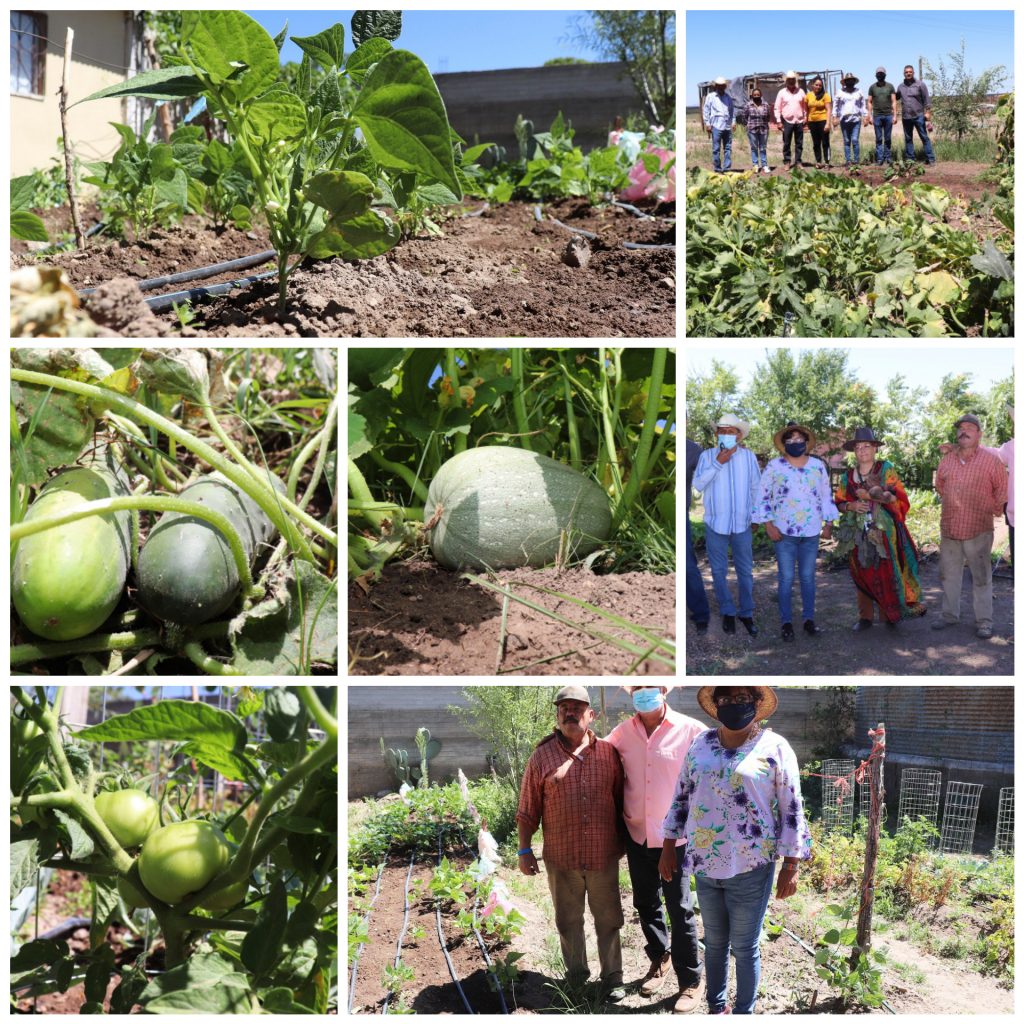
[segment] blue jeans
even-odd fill
[[[739,606],[739,615],[746,618],[753,616],[753,580],[752,531],[749,527],[741,533],[721,534],[714,532],[705,523],[705,543],[713,579],[714,591],[720,614],[735,616],[737,612],[728,585],[728,554],[731,546],[738,586]]]
[[[892,153],[891,148],[893,120],[891,115],[876,115],[873,118],[876,147],[876,164],[892,163]]]
[[[766,128],[762,130],[748,131],[748,138],[750,143],[751,151],[752,166],[757,169],[758,166],[767,167],[767,148],[768,132]]]
[[[704,584],[697,561],[693,545],[690,520],[687,516],[686,533],[686,601],[687,607],[693,621],[707,623],[710,618],[710,609],[705,590]]]
[[[819,545],[819,535],[809,537],[796,537],[784,536],[774,543],[778,569],[778,602],[780,619],[783,624],[792,622],[792,589],[795,571],[798,566],[803,620],[813,620],[814,616],[816,559]]]
[[[842,133],[845,156],[845,161],[848,167],[851,163],[851,146],[852,148],[852,163],[859,163],[860,159],[859,136],[862,122],[858,119],[853,120],[845,120],[840,122],[840,128]]]
[[[733,1014],[753,1014],[760,976],[760,960],[759,939],[774,879],[774,861],[760,867],[726,879],[696,877],[696,888],[704,928],[705,964],[708,1006],[712,1013],[720,1012],[726,1004],[730,945],[736,961],[736,999]]]
[[[916,127],[924,147],[925,157],[929,164],[935,164],[935,154],[927,130],[925,117],[922,115],[915,118],[903,118],[902,122],[905,138],[907,160],[912,161],[916,159],[913,141],[913,132]]]
[[[732,135],[731,129],[723,130],[712,127],[713,169],[717,172],[727,171],[731,169],[731,157]],[[723,155],[720,160],[720,146],[723,150]]]

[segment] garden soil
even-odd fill
[[[876,621],[873,629],[855,634],[850,627],[857,621],[856,590],[845,566],[828,572],[819,561],[816,579],[815,622],[824,632],[812,638],[801,630],[799,584],[793,583],[793,612],[796,640],[782,643],[777,605],[776,562],[754,562],[754,620],[761,633],[752,639],[739,622],[735,636],[723,633],[713,593],[710,570],[702,555],[698,556],[713,616],[706,634],[700,635],[689,620],[686,629],[686,675],[714,675],[723,674],[807,676],[825,674],[848,675],[963,675],[1012,676],[1014,655],[1014,608],[1013,579],[995,576],[993,636],[989,641],[975,637],[970,575],[965,568],[961,600],[961,624],[939,632],[930,629],[935,617],[941,615],[942,592],[937,553],[925,554],[920,573],[926,615],[901,622],[893,629]],[[1006,532],[1004,525],[996,533],[995,550],[1005,544]],[[735,575],[730,566],[730,587],[735,598]]]
[[[356,583],[349,586],[349,653],[352,675],[494,675],[501,627],[502,597],[428,561],[412,560],[385,565],[381,579],[366,592]],[[510,602],[505,650],[501,665],[502,674],[557,675],[612,675],[625,673],[635,658],[516,602]],[[634,573],[602,576],[580,570],[562,571],[523,568],[496,573],[497,583],[520,582],[559,590],[674,640],[675,632],[675,574],[661,575]],[[576,605],[524,586],[516,592],[568,619],[615,634],[614,625]],[[637,670],[637,675],[672,674],[669,666],[647,659]],[[537,661],[571,653],[539,665]]]
[[[289,284],[289,311],[283,319],[276,317],[276,280],[259,282],[249,290],[195,305],[196,321],[182,329],[173,310],[153,316],[140,304],[140,295],[131,283],[251,255],[271,248],[265,231],[214,230],[206,221],[189,216],[182,225],[154,232],[149,239],[136,243],[92,240],[85,252],[63,252],[44,261],[63,268],[75,289],[103,286],[86,306],[105,336],[264,337],[675,337],[676,249],[625,249],[622,242],[662,245],[675,242],[674,203],[658,207],[656,218],[641,219],[617,207],[592,208],[585,200],[572,199],[545,206],[543,221],[536,221],[533,204],[517,202],[485,208],[480,216],[457,216],[442,222],[443,237],[410,239],[384,255],[366,261],[310,261],[294,273]],[[257,267],[159,291],[209,285],[261,272],[270,267]],[[25,243],[14,243],[13,267],[45,262],[26,251]],[[598,235],[580,249],[578,235],[554,224],[552,219]],[[47,211],[51,233],[60,213]]]

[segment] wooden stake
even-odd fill
[[[59,97],[59,104],[64,150],[66,184],[71,210],[72,222],[78,250],[83,250],[86,244],[74,188],[73,167],[73,159],[67,125],[67,110],[69,71],[71,65],[74,30],[68,26],[66,33],[62,81]]]
[[[868,831],[866,839],[865,862],[857,923],[856,944],[850,959],[851,967],[856,968],[861,955],[867,955],[871,947],[871,930],[874,895],[874,883],[879,844],[881,820],[884,803],[884,772],[885,730],[884,723],[879,723],[873,735],[873,752],[877,748],[877,756],[870,761],[869,780],[871,798]]]

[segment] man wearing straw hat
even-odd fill
[[[667,697],[673,685],[623,686],[632,699],[635,715],[616,726],[606,740],[619,752],[624,772],[623,815],[627,829],[626,848],[634,905],[639,917],[651,965],[639,987],[640,994],[649,998],[662,990],[671,963],[679,983],[673,1009],[675,1013],[688,1013],[697,1008],[702,990],[702,972],[689,876],[677,868],[668,882],[660,879],[659,866],[664,840],[662,825],[674,792],[682,762],[694,738],[705,730],[701,723],[668,707]],[[671,928],[671,945],[662,904],[663,896]],[[685,852],[681,839],[676,845],[680,860]]]
[[[713,170],[719,173],[731,170],[732,129],[736,119],[733,98],[725,91],[728,83],[724,77],[720,76],[713,81],[714,90],[706,96],[702,110],[702,115],[706,131],[712,140],[712,150]]]
[[[616,1003],[624,998],[620,932],[624,921],[618,883],[618,863],[623,851],[621,828],[623,774],[617,750],[606,741],[597,738],[591,727],[595,716],[586,688],[569,684],[558,691],[554,699],[557,723],[555,730],[537,745],[527,764],[522,781],[517,816],[519,840],[518,862],[521,873],[534,876],[541,870],[530,843],[539,825],[543,827],[543,858],[569,984],[582,985],[589,976],[584,927],[584,908],[588,902],[594,922],[605,1002]]]
[[[755,454],[741,444],[750,431],[750,424],[727,412],[715,423],[716,445],[701,454],[693,478],[693,488],[704,494],[705,544],[724,633],[735,633],[737,616],[750,636],[757,636],[758,630],[753,621],[753,555],[751,513],[759,491],[760,471]],[[728,560],[731,549],[738,586],[739,607],[738,611],[728,587]]]

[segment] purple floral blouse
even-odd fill
[[[752,522],[759,523],[773,522],[785,537],[815,537],[820,534],[823,522],[831,522],[840,518],[840,514],[833,501],[828,471],[822,461],[811,456],[804,467],[794,467],[783,456],[769,461],[761,475],[759,495],[753,507]]]
[[[730,878],[786,856],[805,860],[810,857],[811,838],[804,815],[796,756],[786,740],[770,729],[762,729],[734,751],[721,746],[716,730],[707,730],[696,738],[686,754],[663,827],[665,838],[686,839],[683,872],[710,878]]]

